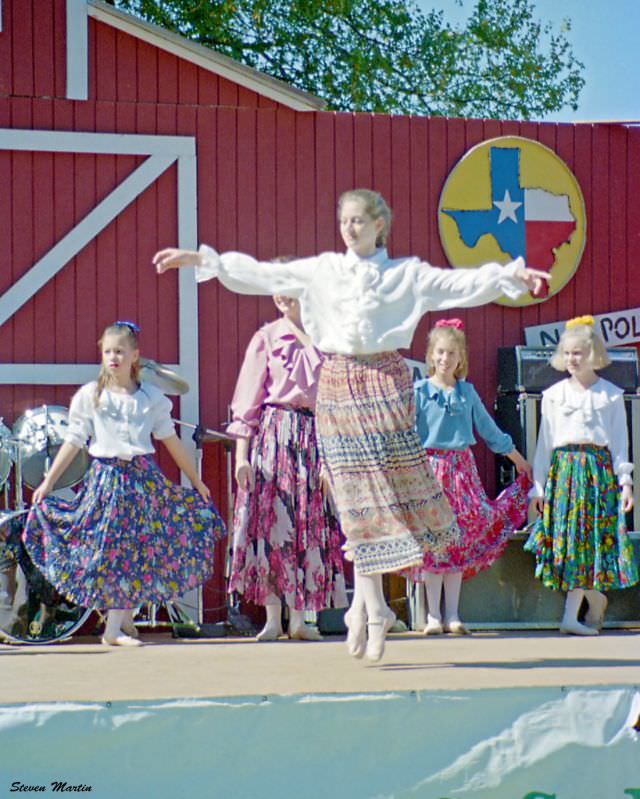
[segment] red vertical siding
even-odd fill
[[[221,109],[177,112],[177,104],[75,103],[14,99],[9,103],[11,126],[46,129],[52,127],[198,135],[201,237],[225,249],[238,248],[267,259],[281,253],[306,254],[340,245],[335,216],[335,198],[346,186],[369,183],[390,198],[396,215],[390,245],[393,254],[412,252],[437,264],[443,263],[436,216],[438,197],[448,173],[460,156],[475,143],[503,133],[533,136],[556,150],[575,172],[584,194],[588,221],[588,242],[578,274],[555,298],[524,310],[493,306],[462,312],[469,333],[472,377],[489,405],[496,385],[496,347],[522,341],[522,327],[587,311],[600,312],[633,306],[637,290],[628,253],[637,243],[637,202],[631,189],[631,175],[638,171],[638,132],[610,126],[583,127],[434,120],[324,114],[299,115],[289,111]],[[15,360],[87,361],[95,357],[95,342],[104,324],[118,316],[130,316],[143,322],[147,354],[170,363],[177,359],[176,277],[171,275],[158,282],[147,264],[154,247],[175,240],[176,199],[174,166],[93,241],[8,323]],[[131,156],[3,152],[2,163],[11,191],[7,204],[14,280],[142,161]],[[208,367],[202,369],[204,419],[209,426],[221,426],[245,346],[256,327],[275,314],[269,299],[233,296],[212,283],[200,288],[202,347]],[[423,358],[426,332],[433,321],[430,315],[420,325],[411,351],[414,357]],[[56,335],[39,341],[35,334],[42,319]],[[33,389],[19,388],[12,403],[27,404]]]
[[[316,216],[316,202],[317,176],[314,161],[312,155],[316,147],[315,136],[316,132],[314,114],[297,114],[296,119],[296,136],[295,159],[296,181],[295,206],[294,211],[296,243],[295,248],[296,254],[300,256],[308,256],[318,251],[315,222]]]

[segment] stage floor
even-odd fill
[[[0,646],[0,704],[63,701],[103,701],[314,694],[404,691],[444,691],[528,687],[597,686],[640,686],[640,629],[604,632],[600,637],[582,638],[547,631],[507,632],[476,632],[469,637],[424,637],[416,633],[391,634],[383,660],[378,665],[349,658],[342,637],[328,637],[322,642],[287,642],[258,643],[248,638],[172,639],[168,633],[143,633],[145,647],[133,649],[103,647],[96,638],[78,637],[60,644],[43,646]]]

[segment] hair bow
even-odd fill
[[[452,327],[458,330],[464,330],[464,325],[461,319],[457,318],[452,318],[450,319],[441,319],[436,322],[435,325],[436,328],[448,327]]]
[[[594,327],[594,318],[590,315],[584,315],[582,316],[576,317],[566,322],[565,328],[569,329],[576,326],[582,325]]]
[[[127,327],[137,336],[140,332],[140,327],[132,321],[124,320],[118,320],[114,322],[114,326],[123,326]]]

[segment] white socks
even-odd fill
[[[588,605],[588,609],[585,618],[585,624],[597,630],[601,630],[608,602],[607,597],[601,592],[595,589],[585,590],[585,595]]]
[[[118,636],[122,634],[121,625],[124,618],[125,612],[124,610],[108,610],[104,633],[104,638],[108,640],[115,640]]]
[[[442,625],[441,600],[444,578],[443,574],[429,572],[426,577],[425,582],[425,587],[427,598],[428,613],[427,622],[425,629],[425,634],[437,634],[443,632]]]
[[[466,634],[467,630],[459,619],[459,603],[462,581],[462,572],[452,572],[444,574],[428,572],[425,581],[425,588],[427,597],[428,609],[427,625],[424,629],[424,635],[436,635],[445,632],[450,632],[456,634]],[[441,602],[444,591],[444,600],[445,620],[443,625],[442,619]]]
[[[462,572],[452,572],[444,575],[444,589],[445,615],[445,626],[449,625],[455,622],[459,622],[459,603],[462,581]]]
[[[583,589],[572,589],[567,593],[563,617],[560,626],[560,631],[564,633],[569,634],[588,636],[598,635],[598,630],[583,624],[579,622],[577,618],[585,593]]]
[[[382,574],[366,575],[361,575],[356,570],[354,577],[358,593],[361,595],[368,621],[373,622],[379,621],[387,617],[390,612],[385,600],[382,583]]]
[[[134,638],[138,638],[139,634],[137,629],[133,620],[134,614],[134,608],[130,608],[123,611],[123,617],[121,623],[121,629],[125,634]]]
[[[275,641],[279,636],[283,634],[281,622],[281,602],[275,595],[271,594],[267,598],[265,606],[266,616],[266,623],[262,630],[256,637],[256,641]]]
[[[265,606],[266,622],[261,632],[256,636],[256,640],[261,642],[277,640],[283,633],[281,619],[282,607],[280,599],[273,594],[267,597]],[[294,640],[317,641],[324,640],[316,627],[304,624],[304,611],[288,608],[289,618],[289,625],[288,634],[290,639]]]
[[[324,640],[316,626],[305,624],[304,615],[304,611],[294,609],[289,607],[288,610],[289,616],[288,637],[293,640],[316,641]]]
[[[127,618],[132,618],[127,615],[130,611],[123,609],[107,610],[105,629],[102,638],[102,643],[111,646],[140,646],[143,644],[136,638],[124,633],[122,629],[124,623],[126,627]]]

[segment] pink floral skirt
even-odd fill
[[[460,540],[451,544],[446,550],[436,553],[426,550],[422,566],[407,571],[407,576],[414,581],[424,581],[426,572],[438,573],[461,572],[466,579],[489,567],[504,551],[512,533],[524,523],[527,517],[529,480],[523,473],[493,501],[488,498],[482,485],[472,451],[468,448],[464,450],[426,450],[435,475],[441,484],[456,516],[462,535]]]
[[[321,484],[314,418],[312,414],[277,406],[264,406],[258,431],[252,442],[251,461],[255,476],[255,487],[252,493],[238,488],[234,516],[234,538],[231,577],[228,590],[242,594],[244,599],[263,606],[267,597],[273,593],[293,609],[317,611],[330,606],[345,607],[347,603],[341,548],[342,542],[339,524]]]

